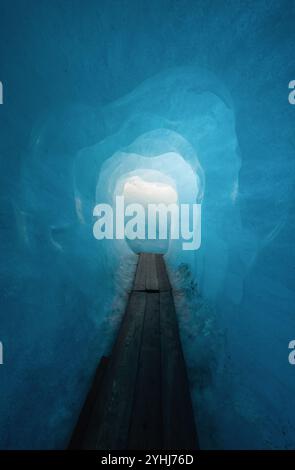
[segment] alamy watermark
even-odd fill
[[[99,240],[106,239],[122,239],[126,238],[130,240],[165,240],[169,239],[174,240],[180,239],[183,240],[182,245],[183,250],[197,250],[201,244],[201,204],[179,204],[174,203],[168,204],[161,203],[157,204],[151,203],[144,205],[137,203],[125,204],[124,196],[116,196],[115,211],[112,206],[108,204],[97,204],[94,208],[93,215],[98,218],[93,227],[93,233],[95,238]]]
[[[289,354],[288,358],[289,364],[294,365],[295,365],[295,340],[291,340],[289,343],[288,348],[292,350],[291,351]]]
[[[0,342],[0,365],[3,365],[3,345],[1,341]]]
[[[289,102],[291,105],[295,105],[295,80],[291,80],[289,83],[288,88],[292,90],[289,94],[288,98]]]
[[[3,104],[3,85],[1,81],[0,82],[0,105]]]

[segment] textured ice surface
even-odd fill
[[[294,336],[294,109],[289,103],[287,86],[294,72],[294,2],[245,2],[170,1],[116,2],[66,2],[19,2],[17,15],[11,3],[2,1],[0,20],[1,79],[6,101],[0,106],[1,144],[1,307],[0,336],[4,349],[4,365],[0,367],[0,448],[64,448],[101,354],[108,352],[118,324],[134,269],[135,258],[125,242],[105,243],[94,240],[92,211],[98,197],[111,199],[121,178],[146,169],[158,170],[174,180],[181,197],[202,201],[202,247],[197,253],[182,252],[174,243],[166,257],[177,293],[176,302],[202,447],[227,448],[294,448],[295,424],[294,400],[295,374],[288,362],[288,343]],[[165,164],[156,156],[171,155]]]

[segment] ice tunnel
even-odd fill
[[[240,299],[245,267],[229,273],[228,266],[231,253],[241,250],[233,241],[241,236],[238,201],[240,159],[235,129],[235,116],[229,95],[225,88],[208,72],[196,69],[185,68],[172,70],[148,80],[128,95],[102,108],[91,112],[83,107],[61,109],[58,115],[50,116],[36,127],[23,169],[22,202],[18,217],[23,243],[31,250],[43,257],[45,264],[55,262],[59,267],[59,275],[47,280],[55,296],[62,278],[67,279],[70,268],[72,281],[64,293],[65,314],[68,319],[72,333],[67,349],[71,362],[68,380],[76,385],[79,396],[73,410],[68,410],[65,402],[65,418],[58,415],[56,419],[60,424],[60,445],[64,441],[85,396],[95,361],[90,354],[100,355],[108,351],[120,322],[136,263],[135,253],[143,248],[137,241],[115,240],[96,240],[93,236],[93,208],[98,203],[114,204],[114,198],[126,190],[126,184],[139,178],[145,185],[158,183],[169,189],[171,202],[175,196],[180,203],[200,203],[202,208],[201,248],[196,251],[183,251],[179,240],[170,240],[167,244],[145,245],[143,249],[166,253],[167,263],[175,274],[173,281],[179,290],[178,305],[185,301],[188,309],[186,319],[180,318],[180,326],[190,371],[197,367],[210,375],[216,359],[212,351],[212,344],[220,344],[221,335],[214,311],[217,298],[226,287],[231,292],[233,303]],[[206,317],[189,321],[209,330],[204,340],[207,354],[195,355],[191,345],[186,323],[194,308],[192,300],[197,292],[207,300]],[[77,336],[72,318],[85,324],[85,319],[78,306],[85,301],[89,303],[87,311],[87,327]],[[202,411],[209,408],[207,395],[193,395],[195,411],[202,418]],[[88,365],[80,355],[72,357],[73,348],[80,351],[86,339],[90,347],[86,350]],[[208,420],[199,419],[201,434],[207,443],[206,428]],[[81,372],[78,386],[75,377],[77,367]],[[182,288],[182,282],[190,285],[191,293]],[[224,227],[231,227],[231,233],[225,231]],[[190,384],[194,387],[193,371]],[[47,190],[53,183],[55,190]],[[61,124],[66,119],[67,129]],[[52,323],[55,317],[51,312]]]
[[[129,172],[136,176],[136,171],[150,169],[162,172],[174,181],[180,201],[184,203],[203,202],[204,219],[202,230],[203,249],[196,255],[181,253],[184,263],[187,257],[202,285],[204,294],[214,298],[223,287],[223,279],[227,269],[228,246],[222,235],[224,219],[226,225],[232,224],[235,231],[239,231],[239,223],[238,205],[236,199],[238,191],[239,154],[235,131],[234,113],[227,92],[223,91],[224,97],[218,96],[210,91],[210,80],[212,89],[222,90],[222,86],[214,82],[214,78],[209,74],[178,70],[172,74],[166,74],[149,81],[130,95],[107,107],[105,120],[106,126],[110,115],[110,125],[116,125],[116,114],[120,116],[119,128],[105,138],[102,142],[81,150],[77,156],[75,165],[76,183],[75,181],[76,198],[83,209],[83,217],[92,217],[94,190],[96,194],[96,201],[113,202],[117,181]],[[177,259],[175,242],[168,255],[170,259]],[[206,90],[193,92],[193,85],[202,87],[206,79]],[[181,84],[179,91],[175,92],[174,74]],[[236,280],[237,289],[234,295],[239,295],[239,285],[241,281],[238,276]],[[158,88],[151,99],[150,93],[153,88]],[[193,260],[194,256],[200,257],[198,264]],[[115,246],[108,251],[117,250]],[[93,194],[89,197],[90,187]],[[178,100],[176,108],[174,100]],[[153,106],[153,114],[149,108]],[[165,89],[161,88],[165,82]]]
[[[200,201],[203,190],[202,172],[199,165],[195,166],[199,169],[194,171],[190,163],[185,160],[179,153],[173,152],[159,154],[142,155],[136,152],[136,148],[143,138],[146,144],[161,138],[162,132],[168,141],[170,134],[164,129],[139,137],[136,142],[123,151],[117,152],[104,163],[99,176],[96,189],[96,202],[104,201],[115,206],[115,197],[125,195],[126,202],[141,203],[147,204],[151,203],[158,204],[162,203],[167,205],[175,203],[182,204],[189,204],[195,201]],[[133,246],[134,252],[147,251],[156,251],[166,253],[171,245],[168,240],[160,242],[159,237],[157,243],[147,240],[143,243],[135,240],[128,246]],[[145,232],[147,237],[148,225]],[[125,194],[128,188],[129,194]],[[130,196],[133,189],[133,197]],[[172,244],[176,249],[176,243]]]
[[[108,203],[113,205],[115,196],[121,194],[127,181],[135,177],[170,185],[175,191],[180,203],[202,203],[202,215],[201,248],[195,252],[183,251],[179,240],[169,240],[168,244],[145,244],[144,250],[164,252],[172,272],[176,273],[174,281],[181,291],[182,283],[190,283],[192,292],[184,295],[194,298],[188,310],[194,311],[196,292],[207,300],[205,318],[185,318],[181,322],[184,345],[191,369],[203,369],[205,375],[213,374],[214,360],[213,346],[222,349],[222,329],[214,311],[221,293],[226,289],[235,304],[242,297],[242,286],[246,271],[247,259],[240,261],[244,249],[237,243],[238,239],[255,250],[253,240],[241,228],[238,199],[240,158],[235,129],[235,118],[229,95],[211,74],[187,70],[174,71],[151,79],[124,98],[106,107],[103,112],[106,137],[97,143],[78,151],[74,165],[74,188],[77,216],[80,223],[90,227],[93,223],[93,207],[95,203]],[[126,265],[125,259],[130,259],[130,272],[121,273],[114,280],[115,286],[128,285],[134,265],[133,251],[138,252],[144,246],[137,240],[126,244],[126,240],[102,240],[97,243],[96,255],[102,269],[117,273],[119,266]],[[187,320],[206,329],[202,355],[195,352],[196,343],[192,344],[187,329]],[[195,408],[199,413],[208,408],[208,397],[194,395]],[[229,270],[231,259],[239,259],[239,269]],[[184,298],[181,294],[178,299],[180,311],[186,311],[183,307]]]
[[[3,262],[0,266],[1,297],[0,340],[3,344],[4,364],[0,368],[1,391],[0,412],[0,449],[64,449],[88,391],[100,357],[109,354],[117,336],[135,274],[138,252],[163,253],[171,281],[201,449],[245,449],[294,448],[295,418],[292,402],[295,386],[286,351],[293,325],[294,289],[294,109],[288,101],[288,84],[292,78],[294,21],[289,2],[255,2],[255,9],[242,2],[181,2],[172,1],[126,2],[90,1],[84,9],[81,2],[71,2],[71,7],[56,1],[18,3],[18,17],[11,6],[2,4],[0,19],[1,80],[5,102],[0,106],[1,130],[0,154],[1,158],[1,236]],[[197,250],[184,250],[180,240],[95,239],[93,232],[96,204],[115,206],[116,196],[123,196],[128,204],[158,202],[201,205],[201,244]]]

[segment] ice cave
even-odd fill
[[[5,102],[0,108],[1,132],[1,242],[2,246],[0,331],[6,360],[0,371],[0,449],[64,449],[88,389],[99,357],[110,350],[121,319],[140,250],[164,253],[175,293],[175,301],[201,449],[252,449],[295,448],[295,412],[292,404],[295,391],[295,374],[288,362],[288,344],[295,334],[294,323],[294,110],[288,101],[288,84],[294,71],[294,48],[288,39],[294,32],[294,2],[258,3],[254,10],[248,2],[219,2],[162,0],[145,2],[111,1],[69,2],[32,2],[20,2],[16,18],[11,4],[2,5],[0,22],[1,78],[5,91]],[[116,197],[123,195],[128,202],[172,202],[202,204],[201,247],[197,250],[182,250],[180,240],[97,240],[93,235],[93,209],[97,203],[113,204]],[[15,27],[12,40],[7,26],[12,20]],[[279,19],[273,29],[273,14]]]

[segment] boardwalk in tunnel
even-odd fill
[[[163,255],[148,253],[141,253],[139,258],[133,286],[119,332],[110,357],[101,359],[92,385],[72,436],[69,448],[114,450],[131,449],[196,449],[198,445],[185,363],[180,340],[172,290],[167,274]]]

